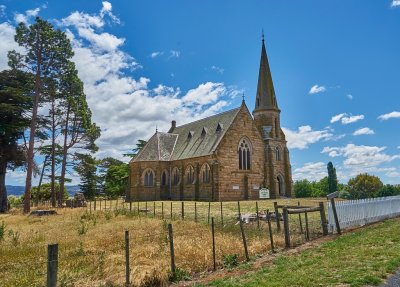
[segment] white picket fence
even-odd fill
[[[385,219],[398,216],[400,215],[400,196],[391,196],[389,197],[385,197],[366,199],[343,201],[335,201],[338,218],[341,229],[352,227],[365,225],[366,224],[376,222]],[[328,226],[330,231],[333,232],[336,228],[331,204],[329,201],[328,206]]]

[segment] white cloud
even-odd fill
[[[165,53],[161,51],[154,51],[156,52],[152,52],[150,55],[151,58],[155,58],[159,56],[161,56]]]
[[[317,142],[323,139],[330,139],[334,135],[327,130],[315,131],[308,125],[305,126],[300,126],[297,131],[293,131],[287,128],[282,128],[286,136],[288,143],[288,148],[306,149],[309,145]]]
[[[111,18],[114,23],[119,24],[120,24],[120,20],[112,13],[112,5],[111,3],[107,1],[103,1],[102,4],[103,6],[100,12],[100,16],[103,18],[106,14]]]
[[[340,121],[341,121],[341,123],[345,125],[359,121],[365,118],[365,116],[363,115],[357,115],[353,116],[346,113],[343,113],[336,115],[331,118],[330,123],[334,123]]]
[[[7,15],[5,14],[6,6],[5,5],[0,5],[0,17],[4,17]]]
[[[180,51],[175,50],[171,50],[170,53],[170,55],[168,59],[173,58],[179,58],[181,53]]]
[[[383,120],[387,120],[393,118],[400,118],[400,112],[396,111],[393,111],[393,112],[385,114],[381,114],[383,115],[378,116],[378,119]]]
[[[389,177],[399,178],[400,176],[400,172],[396,171],[390,171],[385,174]]]
[[[400,7],[400,0],[393,0],[391,4],[391,7]]]
[[[221,74],[225,73],[224,72],[224,69],[220,67],[213,65],[212,67],[211,65],[211,70],[213,70]]]
[[[236,92],[233,88],[227,87],[222,83],[204,82],[186,92],[182,92],[178,87],[170,87],[162,85],[157,85],[153,88],[149,87],[150,79],[144,77],[134,78],[123,72],[128,69],[134,69],[140,66],[133,57],[123,51],[124,40],[108,33],[110,41],[106,46],[102,41],[105,34],[104,30],[107,25],[100,10],[99,14],[88,14],[80,12],[75,12],[60,21],[62,26],[67,26],[69,30],[68,36],[72,41],[75,54],[73,59],[76,64],[79,76],[83,80],[88,103],[93,115],[93,120],[102,128],[102,133],[97,142],[100,148],[97,157],[111,156],[125,161],[128,159],[121,157],[123,153],[135,147],[138,139],[148,139],[155,131],[157,125],[160,132],[169,130],[171,120],[176,120],[179,125],[217,113],[229,104],[226,99]],[[181,52],[173,50],[169,52],[169,57],[179,57]],[[103,4],[102,11],[108,11],[108,6]],[[153,54],[154,58],[161,54]],[[163,53],[155,51],[154,53]]]
[[[307,179],[311,181],[317,181],[321,179],[326,176],[327,176],[327,167],[325,163],[321,162],[311,162],[309,163],[305,163],[302,167],[294,169],[293,176],[293,180]]]
[[[345,116],[341,118],[341,123],[346,125],[347,124],[353,123],[358,121],[364,119],[364,115],[357,115],[353,116]]]
[[[26,10],[25,14],[17,13],[14,14],[14,19],[17,24],[22,23],[28,24],[31,18],[35,17],[39,14],[40,10],[40,8],[34,8],[36,9]]]
[[[350,100],[354,99],[353,98],[353,95],[349,94],[347,94],[346,97]]]
[[[309,92],[309,94],[314,94],[321,93],[326,91],[326,87],[324,86],[315,85],[313,86],[312,86]]]
[[[8,51],[15,50],[18,52],[23,53],[23,48],[22,48],[14,41],[15,29],[12,25],[7,22],[5,22],[0,24],[0,71],[6,69],[8,69],[8,59],[7,57]]]
[[[327,153],[331,157],[344,157],[343,166],[344,170],[341,171],[347,176],[353,176],[364,172],[384,172],[393,171],[393,168],[389,167],[383,167],[380,165],[389,163],[396,159],[400,159],[400,155],[389,155],[383,151],[385,151],[386,147],[371,146],[348,144],[343,147],[324,147],[321,153]]]
[[[375,132],[371,129],[367,127],[363,128],[361,128],[357,130],[353,133],[354,136],[363,135],[373,135],[374,133]]]
[[[334,123],[341,120],[346,114],[347,113],[343,113],[336,115],[331,118],[330,123]]]

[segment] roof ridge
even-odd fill
[[[185,126],[191,124],[198,122],[214,117],[219,116],[226,113],[232,112],[236,110],[238,110],[241,108],[239,107],[231,109],[227,111],[226,111],[210,116],[194,121],[178,126],[176,126],[176,128],[180,128]]]

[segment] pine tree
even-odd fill
[[[332,193],[337,191],[338,180],[337,179],[336,170],[333,166],[332,162],[329,162],[327,166],[328,172],[328,181],[329,193]]]
[[[64,75],[69,66],[70,60],[73,55],[72,47],[65,33],[58,29],[56,31],[50,23],[36,16],[35,23],[29,26],[21,22],[16,29],[15,41],[25,49],[26,53],[22,55],[14,51],[8,52],[9,63],[12,68],[18,69],[32,74],[34,78],[33,99],[32,112],[30,125],[29,142],[27,150],[27,173],[25,186],[24,213],[30,212],[30,192],[32,184],[32,175],[34,163],[35,138],[38,122],[38,111],[39,105],[44,101],[43,96],[49,88],[48,83],[50,79],[59,79],[60,75]]]

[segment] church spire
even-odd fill
[[[257,90],[256,99],[255,110],[270,109],[278,109],[278,105],[276,100],[271,73],[267,56],[264,41],[264,34],[262,31],[262,46],[260,63],[258,83]]]

